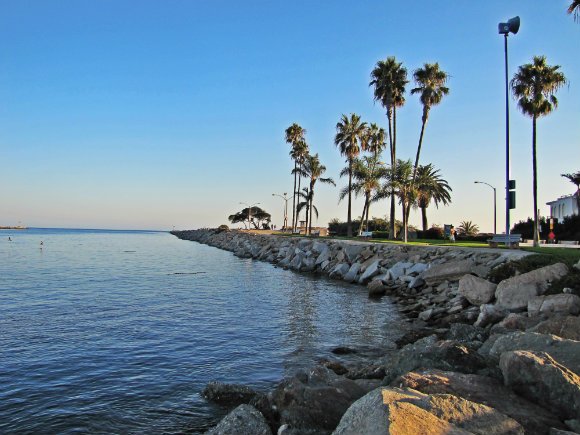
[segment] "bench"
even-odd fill
[[[567,245],[577,245],[580,243],[577,241],[567,241],[562,240],[558,241],[558,244]]]
[[[320,230],[314,230],[316,231],[312,231],[310,235],[312,236],[310,237],[319,237],[320,235]]]
[[[299,234],[297,235],[301,234],[301,232],[298,228],[297,230],[294,230],[293,229],[292,234]]]
[[[522,241],[521,234],[508,234],[510,235],[502,234],[495,234],[492,238],[487,240],[490,247],[496,248],[500,244],[505,244],[510,243],[508,244],[514,247],[519,247],[519,243]]]
[[[373,231],[364,231],[357,237],[368,238],[372,238]]]

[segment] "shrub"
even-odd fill
[[[438,226],[434,226],[429,229],[425,231],[417,231],[417,235],[419,239],[431,239],[442,240],[444,237],[444,233],[443,228],[442,228]]]
[[[222,232],[229,231],[229,227],[228,226],[224,224],[225,225],[221,225],[217,228],[217,232],[219,233]]]

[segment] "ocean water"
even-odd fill
[[[218,249],[178,239],[164,232],[40,229],[20,231],[0,231],[0,434],[89,434],[198,433],[215,423],[226,410],[206,402],[200,394],[208,380],[242,383],[264,391],[280,379],[312,364],[317,359],[330,356],[330,349],[339,345],[390,347],[402,328],[399,315],[388,300],[369,302],[364,288],[283,270],[267,263],[238,258]]]

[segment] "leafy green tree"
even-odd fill
[[[413,73],[414,81],[417,86],[411,90],[411,94],[419,94],[421,102],[423,106],[422,117],[422,124],[415,162],[414,168],[413,179],[415,179],[418,166],[424,136],[425,128],[429,118],[429,114],[432,107],[441,103],[444,96],[449,94],[449,88],[445,86],[448,80],[448,75],[445,71],[441,70],[438,63],[431,64],[425,63],[423,67],[418,69]]]
[[[366,149],[366,130],[367,124],[361,121],[361,117],[353,113],[350,118],[343,114],[340,121],[336,125],[335,145],[339,148],[341,155],[345,156],[348,163],[348,174],[349,178],[348,191],[347,236],[352,238],[352,178],[353,172],[352,167],[354,159],[360,154],[361,150]]]
[[[292,211],[293,214],[292,219],[292,227],[294,231],[297,222],[296,211],[296,199],[297,193],[300,187],[297,188],[297,180],[298,174],[295,172],[299,164],[308,152],[308,147],[305,141],[306,130],[296,123],[294,123],[285,130],[285,141],[292,146],[290,153],[291,158],[294,160],[294,169],[292,172],[294,175],[293,202]]]
[[[511,82],[512,93],[518,102],[518,106],[523,114],[532,118],[532,148],[533,182],[534,220],[535,225],[534,232],[534,246],[539,246],[537,188],[536,130],[537,118],[550,114],[558,106],[558,101],[555,95],[556,91],[566,83],[566,79],[559,66],[551,66],[547,64],[545,56],[535,56],[532,62],[519,67]]]
[[[384,149],[386,145],[385,138],[386,140],[386,134],[385,130],[381,128],[375,123],[371,123],[368,127],[366,133],[366,150],[372,155],[379,155]]]
[[[267,227],[271,221],[271,215],[264,210],[256,206],[249,208],[247,207],[240,211],[227,217],[232,224],[243,223],[246,229],[250,229],[250,226],[253,225],[255,229],[259,229],[265,225]]]
[[[462,221],[459,226],[458,228],[458,232],[463,235],[468,236],[474,236],[478,234],[479,232],[479,227],[471,221]]]
[[[378,61],[371,73],[371,79],[369,86],[374,86],[374,100],[379,101],[386,110],[388,121],[388,133],[390,149],[391,167],[396,167],[396,153],[397,139],[396,118],[397,108],[403,106],[405,102],[405,88],[408,83],[407,76],[407,69],[392,56],[385,60]],[[390,238],[396,238],[395,219],[395,196],[392,191],[390,194]]]
[[[333,179],[323,177],[323,175],[326,171],[326,167],[320,163],[318,154],[306,156],[303,166],[298,169],[301,176],[307,178],[309,181],[309,188],[306,189],[307,197],[303,197],[307,200],[306,207],[306,212],[307,234],[311,234],[312,226],[312,218],[314,191],[315,186],[318,181],[322,183],[336,185]],[[304,204],[300,209],[304,208]],[[319,213],[316,211],[317,217]]]
[[[420,165],[417,170],[415,183],[417,190],[417,204],[422,213],[422,227],[423,231],[428,231],[427,209],[432,201],[437,208],[440,204],[447,205],[451,202],[451,197],[450,193],[452,189],[449,185],[446,180],[442,179],[438,169],[435,169],[432,164],[424,165]]]

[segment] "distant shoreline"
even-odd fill
[[[0,226],[0,230],[27,230],[28,228],[29,227],[19,226]]]

